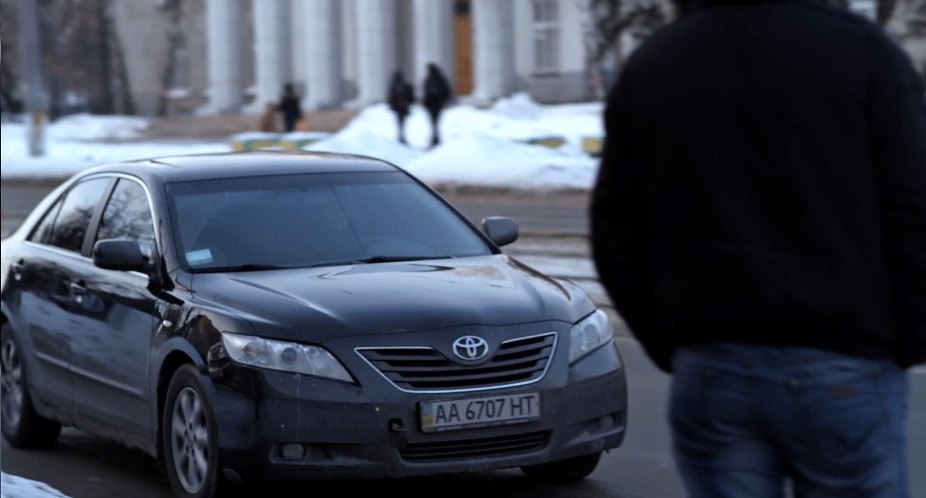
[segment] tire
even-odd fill
[[[213,402],[200,375],[191,364],[180,366],[172,377],[166,394],[164,410],[161,417],[161,425],[164,465],[174,496],[196,498],[213,498],[221,495],[225,488],[224,477],[219,465],[216,422]]]
[[[545,483],[564,484],[578,481],[583,479],[592,473],[596,468],[599,462],[601,456],[601,452],[592,454],[534,466],[522,467],[522,470],[528,478]]]
[[[0,428],[5,439],[12,447],[22,449],[53,447],[61,431],[61,425],[57,422],[40,416],[35,410],[29,391],[27,373],[22,358],[22,350],[13,336],[9,323],[4,323],[0,329],[0,372],[2,372],[2,387],[0,387],[0,413],[2,413],[2,422]]]

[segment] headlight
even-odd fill
[[[569,362],[572,363],[585,356],[596,349],[604,345],[609,343],[613,340],[611,324],[606,314],[602,310],[597,310],[575,325],[572,329],[570,335],[570,351]]]
[[[223,332],[222,336],[223,344],[230,358],[237,363],[263,368],[311,375],[349,382],[354,380],[338,360],[324,348],[293,343],[270,340],[257,337]]]

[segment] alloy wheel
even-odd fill
[[[171,450],[176,473],[184,490],[191,494],[196,494],[201,490],[207,477],[209,457],[209,434],[206,416],[202,401],[196,391],[189,387],[185,387],[178,394],[173,406],[171,429]]]
[[[2,410],[2,417],[6,420],[9,427],[17,427],[21,419],[24,393],[23,368],[19,358],[15,343],[11,340],[6,340],[0,348],[0,368],[2,372],[2,379],[0,397],[0,410]]]

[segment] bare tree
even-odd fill
[[[672,16],[670,4],[664,0],[584,0],[584,5],[588,12],[585,39],[586,64],[591,88],[596,97],[601,98],[608,84],[605,77],[605,59],[612,54],[618,58],[618,66],[622,57],[621,42],[622,36],[626,33],[632,33],[634,38],[642,39],[669,21]]]
[[[40,43],[43,51],[42,65],[50,101],[50,117],[54,119],[64,113],[80,109],[98,113],[131,112],[132,108],[120,43],[115,35],[111,8],[113,0],[38,0],[41,37]],[[15,85],[20,75],[19,64],[7,64],[15,62],[14,57],[4,57],[2,61],[3,80],[0,89],[4,99],[16,94]],[[13,23],[4,23],[1,29],[6,51],[11,56],[10,48],[17,46],[18,34]],[[16,19],[18,15],[17,0],[0,0],[0,15],[5,19]],[[76,103],[87,102],[75,108]]]

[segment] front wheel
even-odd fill
[[[220,496],[224,482],[219,466],[216,424],[213,404],[204,383],[193,365],[183,365],[174,374],[169,385],[161,424],[166,472],[175,496],[181,497],[210,498]]]
[[[563,484],[578,481],[583,479],[592,473],[596,468],[599,462],[601,455],[601,451],[597,453],[539,465],[533,466],[522,467],[522,471],[531,479],[536,480],[541,482]]]
[[[55,421],[44,418],[36,412],[29,392],[25,367],[23,363],[22,352],[14,338],[8,322],[0,326],[0,379],[0,413],[2,413],[2,434],[13,448],[47,448],[54,444],[60,433],[61,425]]]

